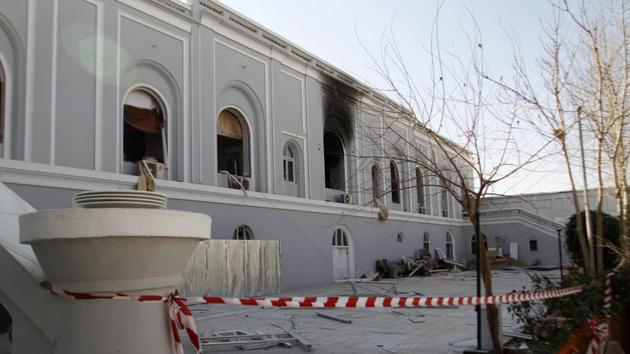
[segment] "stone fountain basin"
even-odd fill
[[[20,216],[20,242],[31,245],[48,280],[58,287],[77,292],[112,292],[166,294],[176,286],[194,250],[200,242],[210,238],[211,218],[204,214],[169,210],[128,208],[76,209],[45,210]]]

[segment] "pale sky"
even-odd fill
[[[430,72],[427,51],[431,38],[431,29],[437,12],[438,2],[431,0],[318,0],[314,1],[264,0],[222,0],[223,3],[297,45],[374,87],[384,87],[383,83],[361,42],[371,53],[378,53],[383,32],[390,33],[394,37],[414,76],[421,81],[428,80]],[[496,76],[512,77],[513,37],[519,44],[521,53],[535,70],[537,54],[541,52],[540,40],[542,36],[541,21],[548,21],[552,15],[552,8],[548,0],[469,0],[445,0],[439,18],[439,35],[442,48],[455,55],[468,55],[470,42],[466,35],[472,33],[474,28],[472,20],[474,16],[481,31],[486,62]],[[511,194],[567,190],[569,187],[562,173],[562,161],[559,156],[536,168],[542,171],[537,173],[520,172],[516,179],[509,183],[497,186],[496,192]]]

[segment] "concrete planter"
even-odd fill
[[[209,239],[211,221],[208,215],[168,210],[112,208],[102,209],[73,209],[45,210],[20,216],[20,242],[31,245],[48,280],[60,288],[80,292],[115,292],[163,294],[170,292],[180,280],[180,276],[198,243]]]

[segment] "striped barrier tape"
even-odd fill
[[[591,321],[592,334],[593,338],[586,352],[589,354],[600,354],[606,346],[608,341],[609,331],[609,322],[611,317],[612,291],[612,277],[617,273],[614,271],[607,274],[605,282],[604,297],[604,303],[603,308],[606,314],[603,322],[597,325],[595,321]]]
[[[183,354],[182,342],[177,329],[185,329],[195,350],[198,354],[201,348],[200,339],[191,313],[187,306],[191,304],[219,304],[270,307],[305,308],[376,308],[391,307],[395,308],[406,307],[446,307],[458,305],[480,305],[536,301],[573,295],[582,291],[583,286],[576,286],[560,289],[527,293],[518,293],[514,292],[501,295],[486,296],[426,297],[382,297],[370,296],[366,297],[350,296],[306,297],[283,297],[258,299],[254,298],[235,298],[203,296],[199,297],[184,297],[174,294],[168,296],[152,295],[145,295],[135,296],[118,293],[98,293],[94,294],[74,292],[57,288],[49,282],[45,282],[45,287],[53,294],[63,298],[77,300],[127,300],[143,302],[162,302],[168,304],[169,317],[171,322],[172,337],[175,344],[176,354]]]

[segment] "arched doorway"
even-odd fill
[[[352,257],[351,241],[346,231],[342,227],[337,227],[333,233],[332,244],[332,250],[333,280],[349,279],[352,271]]]

